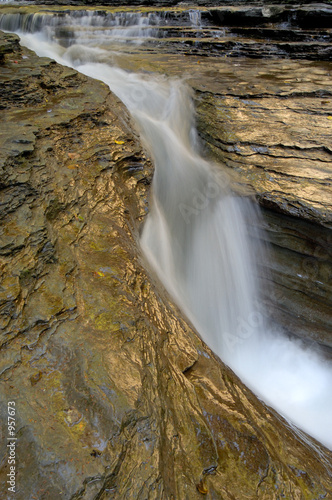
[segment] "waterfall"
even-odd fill
[[[129,12],[109,13],[105,12],[82,10],[74,10],[69,13],[62,11],[51,13],[34,13],[28,14],[22,13],[0,14],[0,25],[4,30],[27,33],[43,33],[48,40],[57,42],[65,46],[81,43],[88,45],[102,44],[106,45],[116,42],[122,42],[139,44],[145,39],[157,37],[159,33],[158,28],[161,19],[158,14],[151,12],[145,14]]]
[[[198,10],[194,9],[190,9],[188,13],[189,13],[190,23],[191,21],[192,26],[197,27],[201,26],[201,12]]]
[[[200,156],[194,120],[194,111],[190,91],[181,80],[128,72],[113,66],[104,44],[91,43],[93,31],[99,21],[91,23],[88,31],[86,20],[92,21],[94,15],[65,14],[65,18],[73,34],[70,46],[62,46],[57,43],[56,32],[51,38],[49,30],[46,37],[45,27],[62,25],[57,16],[44,18],[41,24],[29,21],[32,32],[40,25],[40,33],[20,33],[22,43],[41,55],[51,57],[62,64],[72,66],[82,73],[104,81],[129,109],[137,123],[143,140],[154,159],[155,167],[150,210],[141,237],[142,249],[167,289],[194,325],[203,339],[243,380],[258,396],[275,408],[293,424],[300,427],[332,449],[331,421],[332,413],[332,364],[305,347],[298,341],[290,340],[267,320],[260,300],[256,274],[257,261],[264,257],[264,251],[252,246],[254,226],[250,221],[259,216],[257,209],[247,200],[234,196],[229,189],[228,180],[220,167],[212,164]],[[140,24],[136,24],[137,36],[141,42]],[[27,28],[27,23],[21,21],[18,29]],[[4,16],[0,25],[9,29]],[[99,20],[105,29],[105,18]]]

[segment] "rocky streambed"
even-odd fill
[[[104,85],[19,47],[16,35],[0,35],[2,116],[1,157],[1,373],[2,457],[0,495],[7,497],[7,401],[16,401],[17,470],[15,498],[59,499],[154,498],[176,499],[213,498],[328,498],[331,494],[331,452],[292,429],[278,414],[260,402],[199,338],[168,297],[143,258],[136,241],[148,209],[148,196],[153,170],[123,105]],[[326,345],[330,343],[331,297],[330,113],[330,63],[265,60],[220,59],[214,63],[197,55],[179,54],[159,41],[152,47],[131,49],[122,65],[187,76],[196,93],[199,131],[210,154],[220,158],[231,176],[233,188],[243,195],[256,197],[264,208],[264,223],[276,254],[270,263],[270,277],[278,286],[272,311],[297,334],[316,338]]]
[[[136,49],[134,55],[127,55],[127,68],[143,68],[185,78],[194,90],[197,113],[197,126],[207,154],[216,159],[227,171],[233,180],[233,189],[241,194],[254,197],[262,207],[262,222],[272,255],[262,275],[264,289],[269,290],[265,298],[269,313],[291,333],[309,341],[317,341],[328,350],[332,347],[332,169],[331,157],[332,111],[331,61],[324,60],[325,48],[331,49],[331,43],[326,39],[326,47],[315,51],[314,59],[308,52],[297,52],[297,37],[310,37],[306,27],[301,26],[296,16],[288,26],[278,23],[276,11],[272,7],[269,15],[259,21],[257,12],[261,12],[264,7],[257,7],[255,22],[262,27],[235,26],[226,27],[230,24],[244,25],[250,16],[250,8],[234,7],[234,11],[241,11],[242,16],[227,22],[217,32],[221,44],[226,43],[231,31],[240,51],[216,52],[202,36],[204,20],[211,16],[211,9],[201,13],[199,18],[200,28],[191,28],[198,40],[193,39],[189,48],[187,40],[162,39],[155,48],[150,42],[149,51]],[[315,26],[312,18],[316,38],[322,40],[332,30]],[[277,46],[287,32],[289,52],[279,53]],[[279,12],[286,14],[288,7],[281,6]],[[318,16],[321,7],[311,6]],[[250,41],[244,38],[249,32],[254,39]],[[177,27],[178,31],[187,36],[185,29]],[[272,281],[274,290],[272,296],[269,285]]]
[[[291,333],[310,341],[317,341],[328,350],[332,345],[332,303],[331,164],[332,96],[331,76],[332,66],[329,57],[331,29],[328,16],[320,25],[316,18],[321,11],[330,12],[330,6],[301,6],[300,11],[315,14],[309,18],[316,21],[310,28],[299,20],[300,16],[290,15],[296,7],[283,6],[265,11],[266,6],[256,7],[202,8],[193,11],[187,7],[159,10],[146,9],[142,15],[151,16],[152,36],[146,38],[143,45],[127,46],[125,57],[115,58],[117,64],[128,70],[143,70],[185,78],[194,91],[197,111],[197,126],[207,154],[218,160],[232,177],[234,190],[257,199],[262,208],[264,219],[262,223],[273,255],[267,264],[262,277],[265,290],[271,290],[266,281],[273,283],[275,294],[267,293],[266,302],[271,315]],[[59,41],[64,45],[73,38],[69,28],[58,33]],[[239,13],[233,20],[226,16],[223,27],[220,20],[223,9]],[[311,36],[324,44],[311,53],[309,49]],[[287,37],[287,51],[279,51],[278,44]],[[254,19],[258,26],[248,26],[253,9],[256,14]],[[297,50],[299,38],[305,41],[306,50]]]

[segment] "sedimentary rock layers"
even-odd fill
[[[318,446],[316,450],[295,434],[283,420],[261,403],[209,350],[187,324],[150,272],[145,270],[137,242],[139,229],[147,211],[147,200],[152,168],[140,145],[124,107],[103,84],[84,77],[47,59],[39,59],[27,50],[17,51],[17,37],[2,35],[2,44],[13,47],[3,60],[1,81],[3,128],[1,155],[1,395],[2,435],[6,437],[7,401],[16,401],[17,470],[15,498],[60,499],[117,498],[194,499],[206,494],[208,498],[314,498],[331,494],[329,470],[331,454]],[[0,484],[1,497],[6,497],[8,465],[6,443],[3,439]]]

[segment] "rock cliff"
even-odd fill
[[[16,402],[16,493],[10,496],[6,486],[8,470],[6,439],[1,442],[0,492],[2,498],[31,499],[139,499],[252,498],[328,498],[331,494],[331,453],[317,444],[311,447],[305,436],[292,429],[273,411],[260,402],[241,382],[202,342],[169,299],[142,258],[137,242],[139,231],[148,207],[147,197],[152,174],[152,167],[133,131],[127,112],[106,86],[19,47],[16,35],[1,35],[0,46],[1,62],[2,128],[0,156],[1,220],[1,415],[6,418],[8,401]],[[2,418],[2,436],[7,437],[8,427]]]
[[[268,279],[273,281],[275,295],[266,299],[273,315],[282,322],[289,331],[307,339],[315,340],[332,348],[332,218],[331,153],[330,140],[332,129],[332,88],[330,80],[331,64],[274,60],[270,61],[261,61],[259,66],[242,61],[232,66],[221,65],[214,73],[210,70],[203,83],[196,85],[199,128],[202,137],[213,155],[226,166],[235,178],[235,183],[242,188],[245,183],[251,188],[262,207],[264,231],[270,245],[272,258],[266,263]]]

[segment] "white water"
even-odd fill
[[[112,52],[95,47],[76,45],[66,49],[35,34],[21,35],[22,43],[43,56],[49,56],[61,63],[75,67],[82,73],[104,81],[124,102],[138,123],[142,137],[154,158],[155,170],[151,208],[142,236],[142,248],[167,288],[191,320],[207,344],[263,399],[288,419],[332,449],[331,421],[332,417],[332,365],[300,344],[285,337],[268,323],[261,308],[254,272],[257,256],[257,248],[253,252],[247,233],[249,226],[247,221],[256,217],[255,209],[247,202],[234,197],[228,190],[226,177],[220,174],[221,170],[204,160],[197,152],[192,103],[189,91],[181,81],[130,73],[112,66]]]
[[[95,11],[81,10],[75,10],[69,13],[63,11],[52,13],[41,12],[28,14],[18,12],[9,14],[0,15],[0,22],[2,29],[11,31],[36,32],[42,33],[47,40],[61,42],[78,44],[83,43],[90,46],[100,45],[107,46],[115,42],[140,44],[150,38],[158,36],[158,27],[161,21],[161,17],[152,12],[144,14],[128,12],[110,13],[103,15]]]

